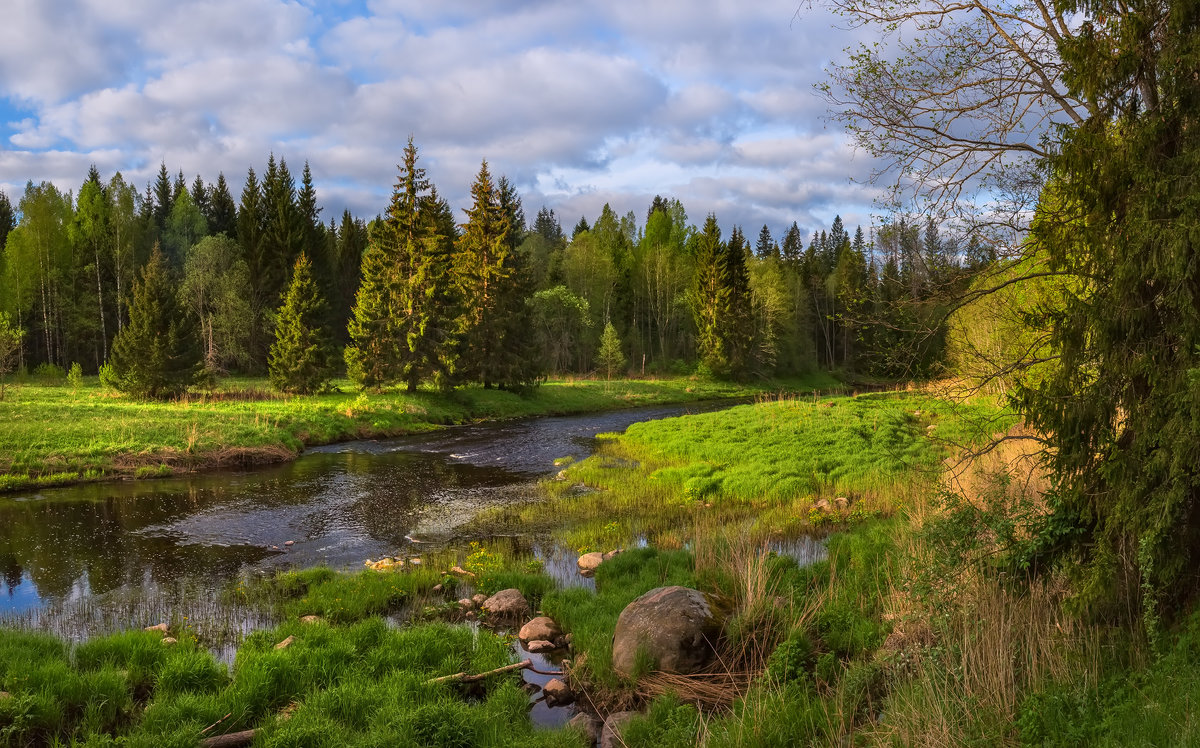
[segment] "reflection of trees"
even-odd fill
[[[87,485],[47,492],[38,500],[0,502],[0,573],[11,588],[17,586],[27,572],[42,597],[62,600],[78,587],[99,595],[126,586],[135,588],[185,577],[220,579],[235,576],[243,565],[260,561],[271,552],[265,547],[198,542],[190,526],[213,530],[217,541],[228,526],[245,533],[247,522],[263,525],[249,528],[277,538],[284,532],[300,533],[294,539],[331,537],[398,548],[415,525],[416,514],[441,494],[471,497],[476,491],[481,504],[488,502],[491,489],[515,482],[513,474],[501,469],[460,463],[444,455],[414,452],[371,453],[314,454],[292,463],[262,471],[212,474],[185,480],[149,481],[143,483]]]

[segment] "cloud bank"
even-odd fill
[[[367,217],[385,208],[403,145],[413,135],[430,176],[453,205],[465,208],[469,184],[483,158],[518,186],[530,216],[543,204],[556,209],[568,229],[582,214],[593,220],[604,203],[642,216],[655,193],[680,198],[694,222],[714,211],[726,229],[737,222],[753,233],[765,222],[777,233],[795,220],[808,232],[840,213],[849,224],[868,223],[873,193],[859,184],[872,165],[823,121],[824,104],[812,91],[826,64],[855,40],[822,11],[785,0],[746,4],[723,0],[528,2],[509,0],[418,2],[406,0],[204,0],[179,5],[143,0],[12,0],[0,36],[0,188],[17,198],[26,180],[50,180],[67,190],[78,186],[91,163],[144,187],[164,160],[170,170],[214,180],[222,170],[237,195],[248,166],[260,171],[270,151],[287,159],[296,173],[309,160],[327,219],[346,208]]]

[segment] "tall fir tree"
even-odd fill
[[[221,172],[212,190],[208,216],[210,235],[224,234],[232,239],[237,237],[237,205],[233,198],[223,173]]]
[[[725,288],[720,309],[719,324],[722,330],[721,335],[726,351],[725,356],[729,375],[740,378],[749,375],[753,366],[753,356],[756,349],[755,330],[747,259],[749,252],[749,245],[739,227],[735,226],[731,231],[730,239],[723,247],[724,260],[721,264],[721,281]]]
[[[324,299],[312,275],[312,267],[305,253],[301,253],[295,264],[283,302],[276,315],[275,340],[269,352],[268,371],[271,384],[280,391],[296,394],[309,394],[325,390],[333,374],[333,347],[326,328],[328,313]]]
[[[194,326],[179,307],[165,258],[156,246],[138,281],[134,285],[129,308],[129,320],[114,341],[109,361],[113,374],[112,381],[119,390],[138,398],[164,399],[184,393],[196,380],[201,368],[202,357],[200,344]]]
[[[163,160],[160,165],[153,189],[153,196],[151,200],[148,192],[147,204],[153,206],[153,217],[157,232],[161,233],[174,204],[174,198],[170,176]]]
[[[467,211],[467,222],[463,224],[454,259],[454,272],[461,309],[459,320],[459,364],[456,376],[458,380],[475,380],[487,387],[506,384],[509,373],[506,362],[504,317],[512,284],[510,257],[510,217],[502,205],[485,160],[471,189],[472,205]]]
[[[728,375],[729,366],[722,322],[722,309],[727,306],[728,289],[724,281],[726,271],[724,266],[726,254],[722,245],[720,228],[714,214],[710,213],[696,241],[695,258],[695,273],[693,277],[692,306],[697,333],[697,352],[701,363],[715,376]]]

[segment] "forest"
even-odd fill
[[[881,226],[849,230],[839,217],[807,238],[794,221],[777,237],[767,225],[749,236],[740,226],[722,227],[714,214],[694,224],[679,200],[656,196],[642,218],[603,206],[591,222],[582,216],[568,234],[556,212],[543,206],[530,221],[514,184],[482,164],[460,223],[418,162],[417,146],[409,140],[387,211],[368,220],[348,212],[325,223],[307,162],[297,183],[285,159],[269,155],[261,177],[250,167],[236,201],[224,173],[211,182],[171,175],[165,163],[143,192],[116,173],[106,180],[94,166],[75,193],[31,181],[16,203],[0,193],[0,307],[10,349],[9,370],[99,372],[107,361],[122,367],[120,337],[129,326],[138,286],[162,283],[156,325],[176,324],[183,343],[176,365],[185,383],[140,394],[170,394],[228,373],[263,374],[288,356],[272,358],[271,347],[299,322],[314,335],[320,374],[314,382],[280,386],[309,392],[343,369],[363,388],[431,383],[443,388],[469,382],[519,389],[550,375],[624,371],[646,374],[706,373],[736,380],[793,375],[818,369],[884,377],[925,376],[937,372],[944,359],[944,334],[924,334],[944,316],[947,294],[995,258],[995,249],[942,228],[933,218],[902,216]],[[285,302],[292,282],[315,284],[290,308]],[[161,274],[146,268],[160,254]]]

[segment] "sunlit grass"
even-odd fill
[[[525,395],[468,386],[449,393],[423,389],[411,394],[399,391],[359,392],[347,381],[334,382],[339,391],[314,396],[283,396],[270,390],[264,379],[229,379],[210,392],[197,392],[175,401],[159,403],[138,402],[103,389],[96,378],[87,378],[77,392],[64,383],[31,382],[8,385],[0,410],[0,491],[117,476],[142,477],[206,467],[232,466],[289,459],[307,445],[420,432],[442,425],[476,420],[588,412],[616,408],[747,396],[783,387],[804,390],[837,386],[836,381],[824,374],[802,380],[748,386],[691,378],[613,381],[585,380],[548,382]]]

